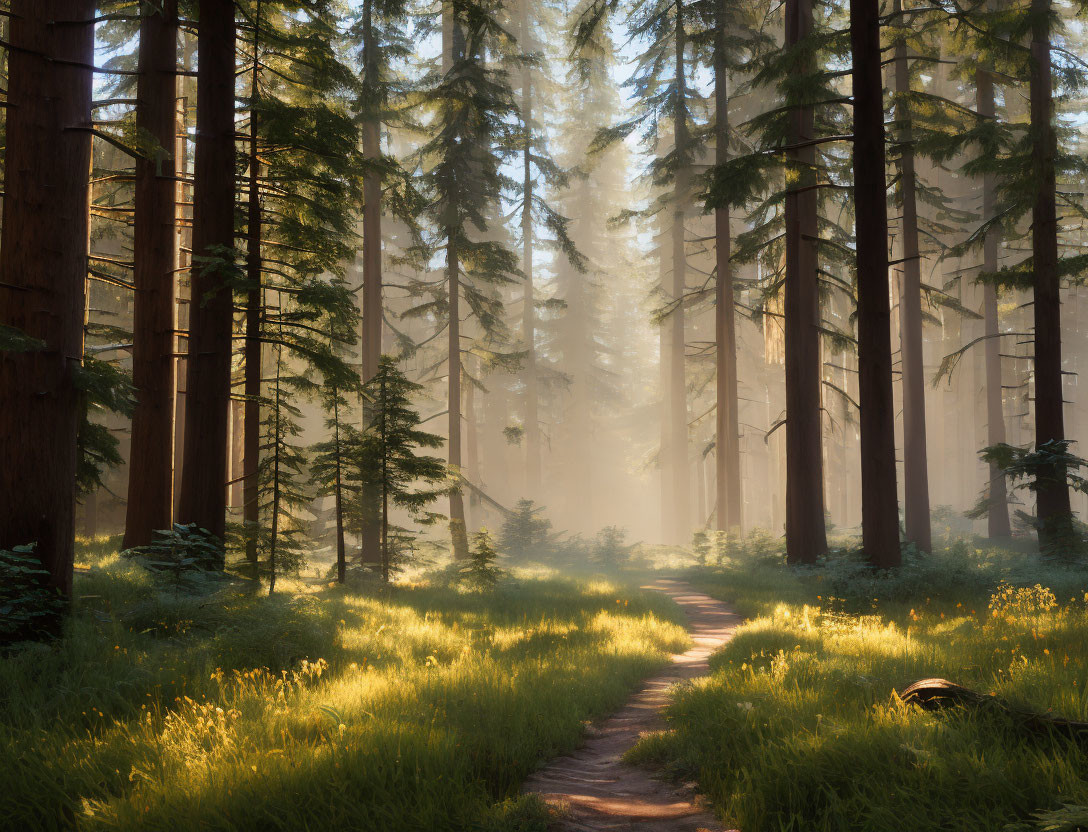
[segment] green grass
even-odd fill
[[[77,576],[75,612],[64,638],[55,645],[32,647],[0,663],[0,825],[13,829],[191,829],[514,830],[544,829],[545,811],[537,802],[518,796],[519,784],[541,762],[576,746],[585,722],[618,707],[638,682],[688,643],[676,608],[665,597],[604,580],[511,579],[486,596],[436,582],[401,586],[385,595],[336,587],[300,588],[270,598],[227,589],[203,598],[160,590],[139,568],[100,549],[80,556],[91,572]]]
[[[731,643],[712,658],[712,676],[676,691],[669,713],[671,731],[645,738],[631,758],[666,765],[677,775],[695,779],[727,823],[746,832],[860,830],[1052,830],[1058,832],[1088,829],[1088,808],[1088,794],[1088,748],[1058,736],[1032,734],[1005,715],[961,709],[932,714],[902,704],[893,692],[922,677],[941,676],[1028,708],[1088,721],[1088,574],[1084,568],[1054,566],[1023,554],[976,550],[961,544],[927,559],[912,559],[900,573],[881,577],[842,556],[819,568],[792,570],[769,557],[692,571],[690,580],[714,596],[730,602],[748,619]]]

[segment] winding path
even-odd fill
[[[668,691],[671,685],[709,673],[708,657],[731,637],[741,619],[718,601],[679,581],[662,578],[642,588],[659,591],[671,597],[685,611],[694,648],[671,658],[672,664],[665,672],[653,678],[617,712],[587,732],[586,744],[570,755],[555,759],[527,780],[522,790],[538,795],[561,811],[557,828],[566,832],[617,832],[622,829],[643,832],[722,832],[722,825],[700,805],[692,790],[657,779],[651,771],[622,762],[622,756],[644,733],[665,728],[661,713],[668,701]]]

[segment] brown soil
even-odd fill
[[[685,653],[672,656],[672,665],[650,681],[619,711],[588,731],[585,744],[571,755],[557,758],[527,780],[523,791],[536,794],[559,810],[556,829],[565,832],[596,832],[628,830],[643,832],[722,832],[722,825],[702,806],[690,786],[681,786],[656,778],[653,771],[623,762],[622,756],[643,734],[667,728],[662,717],[670,686],[708,674],[708,657],[731,637],[741,620],[721,603],[679,581],[661,579],[643,588],[667,593],[685,611],[694,647]]]

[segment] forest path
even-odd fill
[[[685,653],[671,656],[672,664],[661,674],[654,677],[617,712],[589,730],[585,744],[571,755],[556,758],[526,781],[523,791],[537,795],[563,811],[556,828],[565,832],[617,832],[624,829],[644,832],[723,832],[720,823],[699,804],[690,788],[674,785],[654,777],[652,771],[623,762],[622,757],[644,733],[665,728],[662,715],[671,685],[708,674],[710,655],[731,638],[741,619],[723,604],[678,580],[660,579],[643,587],[667,594],[685,611],[694,646]]]

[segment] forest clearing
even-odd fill
[[[1088,832],[1088,386],[1088,56],[1088,0],[0,0],[0,830],[363,830],[367,832],[899,832]]]

